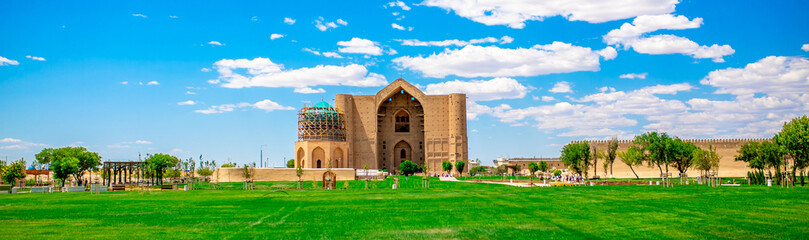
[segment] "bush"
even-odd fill
[[[400,172],[402,175],[409,176],[421,171],[421,169],[418,165],[414,163],[409,160],[406,160],[400,164]]]
[[[554,171],[553,174],[553,175],[559,177],[557,176],[561,176],[561,170],[558,170],[558,169]]]
[[[35,179],[27,179],[26,181],[26,185],[28,186],[32,186],[36,185],[36,183]]]

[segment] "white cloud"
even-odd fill
[[[277,103],[267,99],[260,101],[252,104],[244,102],[237,104],[232,104],[212,105],[207,109],[199,110],[195,110],[194,112],[206,114],[222,113],[226,112],[230,112],[236,109],[245,108],[250,107],[267,111],[267,112],[271,112],[275,110],[294,110],[294,108],[287,106],[283,106]]]
[[[628,74],[623,74],[619,76],[619,78],[626,79],[646,79],[648,73],[626,73]]]
[[[351,53],[373,55],[382,55],[383,50],[379,47],[377,43],[369,40],[355,37],[348,41],[341,41],[337,42],[337,45],[342,47],[337,50],[342,53]]]
[[[523,98],[529,92],[528,88],[521,84],[517,80],[510,78],[496,78],[489,80],[477,80],[463,81],[457,80],[431,84],[427,84],[425,93],[430,94],[438,94],[465,93],[471,101],[486,101],[504,99],[516,99]]]
[[[413,57],[407,56],[393,59],[393,62],[404,68],[420,72],[423,76],[428,77],[442,78],[448,75],[454,75],[464,77],[500,77],[523,76],[534,76],[558,73],[565,73],[581,71],[596,71],[600,70],[599,54],[591,49],[560,42],[555,42],[547,45],[537,45],[529,49],[520,48],[516,49],[506,49],[495,46],[480,46],[468,45],[458,50],[447,49],[438,54],[433,54],[427,57],[417,56]]]
[[[611,60],[617,57],[617,51],[612,47],[607,47],[603,49],[596,51],[604,60]]]
[[[332,58],[336,58],[340,59],[343,58],[342,56],[335,52],[323,52],[322,55],[326,57]]]
[[[309,52],[316,55],[320,55],[322,54],[318,51],[313,49],[308,48],[304,48],[301,50],[308,52]]]
[[[764,93],[770,96],[780,97],[801,95],[806,96],[809,92],[809,59],[798,57],[789,57],[769,56],[754,63],[749,64],[743,68],[729,68],[710,72],[700,83],[719,88],[715,93],[724,94],[730,94],[747,97],[752,97],[756,93]]]
[[[282,87],[301,88],[321,85],[338,86],[336,85],[363,87],[381,86],[387,84],[384,76],[374,73],[370,73],[363,65],[351,64],[346,66],[320,65],[310,68],[284,69],[283,65],[273,63],[269,58],[256,58],[251,60],[245,59],[223,59],[213,64],[220,75],[216,81],[221,83],[221,87],[232,88],[257,87]],[[244,74],[234,72],[234,70],[244,70]]]
[[[805,44],[804,45],[803,44],[801,48],[804,52],[805,51],[809,52],[809,44]]]
[[[122,81],[123,82],[119,82],[121,83],[119,84],[126,85],[130,82],[126,81]]]
[[[136,139],[135,144],[144,144],[142,145],[148,144],[152,144],[152,142],[151,141],[143,140],[137,140]]]
[[[187,91],[186,94],[191,95],[195,95],[196,93],[191,91]]]
[[[542,95],[541,100],[545,102],[555,101],[556,99],[554,97],[550,96],[543,96]]]
[[[159,82],[155,81],[150,81],[146,84],[149,85],[159,85]]]
[[[401,1],[396,0],[398,1],[389,2],[386,7],[400,7],[402,10],[407,11],[411,10],[412,9],[403,2]]]
[[[38,61],[46,61],[46,59],[42,57],[33,56],[27,55],[26,58]]]
[[[507,44],[513,42],[514,38],[508,36],[504,36],[499,39],[493,37],[489,37],[477,39],[472,39],[467,41],[455,39],[446,40],[438,41],[423,41],[415,39],[395,39],[395,41],[401,42],[401,45],[408,46],[437,46],[441,47],[454,46],[464,46],[476,44],[492,43]]]
[[[283,38],[285,35],[274,33],[273,34],[272,33],[270,37],[272,41],[273,40],[280,38]]]
[[[556,93],[572,93],[571,83],[564,81],[559,81],[561,82],[557,82],[549,91],[549,92]]]
[[[528,20],[538,21],[548,17],[561,16],[571,21],[584,21],[592,23],[598,23],[634,17],[644,15],[654,15],[670,13],[674,11],[678,0],[626,0],[622,1],[614,0],[554,0],[550,1],[536,0],[517,1],[499,0],[425,0],[422,5],[438,7],[448,10],[452,10],[459,16],[487,25],[506,25],[512,28],[523,28]]]
[[[205,67],[201,68],[201,71],[204,72],[209,72],[213,71],[209,68],[206,68]]]
[[[295,24],[296,20],[288,17],[285,17],[283,22],[289,25],[291,25]]]
[[[302,88],[296,88],[295,87],[294,92],[298,93],[307,94],[321,93],[325,93],[325,91],[323,88],[319,88],[315,89],[308,87],[304,87]]]
[[[724,62],[723,56],[732,54],[736,51],[728,45],[722,45],[702,46],[686,38],[668,34],[663,34],[644,37],[644,34],[664,29],[671,30],[677,30],[699,28],[703,23],[702,18],[695,18],[691,20],[684,16],[676,16],[669,14],[664,15],[646,16],[639,16],[634,19],[632,23],[624,23],[619,29],[615,29],[603,36],[604,42],[611,45],[623,46],[625,50],[631,48],[639,53],[648,54],[683,54],[699,59],[706,58],[710,58],[715,62]]]
[[[131,15],[135,17],[147,18],[147,16],[143,14],[137,13]]]
[[[254,22],[259,20],[257,16],[253,16],[252,18],[251,16],[251,21],[255,21]]]
[[[19,65],[19,62],[15,60],[13,60],[0,56],[0,66],[13,65]]]
[[[392,28],[400,30],[406,30],[406,28],[396,23],[393,23],[391,24]]]
[[[198,103],[192,100],[188,100],[186,101],[179,102],[176,104],[181,105],[194,105]]]
[[[223,44],[218,41],[211,41],[206,44],[208,44],[214,46],[221,46],[225,45]]]
[[[174,15],[170,15],[169,18],[176,19],[180,18],[179,17]]]
[[[24,141],[19,139],[9,138],[2,138],[4,139],[0,139],[0,149],[14,150],[15,149],[20,150],[24,150],[35,147],[43,147],[47,146],[46,144],[36,143]]]
[[[341,19],[337,19],[336,22],[338,23],[332,22],[326,22],[323,17],[319,17],[319,18],[315,20],[315,26],[318,30],[322,31],[326,31],[331,28],[335,28],[339,27],[338,24],[341,25],[345,26],[349,23]]]

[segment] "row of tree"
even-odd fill
[[[793,119],[789,122],[784,124],[780,132],[775,135],[771,140],[760,142],[749,142],[741,146],[735,160],[746,162],[754,171],[748,173],[748,176],[754,183],[763,184],[765,180],[764,171],[767,170],[767,176],[774,179],[777,184],[782,184],[782,180],[788,180],[794,185],[798,176],[798,170],[800,170],[800,180],[802,185],[805,184],[806,169],[809,164],[809,119],[806,115]]]

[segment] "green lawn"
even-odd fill
[[[295,186],[294,182],[259,183],[255,191],[240,191],[241,183],[223,184],[221,190],[169,191],[142,195],[137,192],[111,192],[93,195],[87,193],[17,194],[0,196],[0,236],[4,239],[85,239],[90,238],[121,239],[204,238],[222,239],[267,238],[301,239],[326,238],[349,239],[417,239],[450,238],[473,239],[528,239],[551,238],[600,239],[666,239],[725,238],[748,239],[771,238],[802,239],[809,235],[809,188],[797,187],[788,189],[754,186],[709,188],[704,186],[679,186],[667,189],[659,186],[621,186],[522,188],[493,184],[431,181],[432,189],[419,189],[420,178],[411,178],[402,184],[403,189],[390,190],[391,181],[376,182],[376,189],[364,190],[364,181],[352,181],[348,190],[312,190],[312,181],[304,182],[306,189],[269,193],[276,190]]]

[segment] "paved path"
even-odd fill
[[[457,181],[455,182],[459,181],[454,177],[439,177],[440,181]]]

